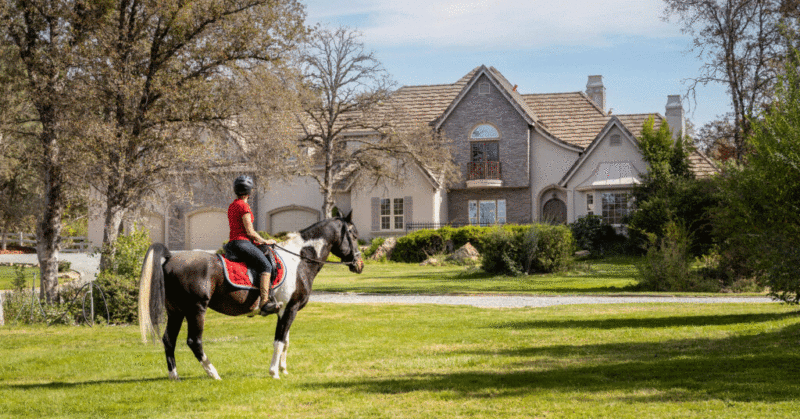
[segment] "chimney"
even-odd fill
[[[605,88],[603,84],[602,77],[601,75],[595,75],[593,76],[588,76],[588,81],[586,87],[586,93],[589,98],[593,100],[598,107],[605,111]]]
[[[680,95],[669,95],[668,98],[665,111],[666,120],[673,135],[673,139],[677,138],[685,132],[685,125],[684,112]]]

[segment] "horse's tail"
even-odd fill
[[[147,335],[151,334],[155,342],[160,334],[159,326],[163,323],[165,305],[165,296],[164,273],[162,259],[168,260],[172,256],[167,247],[159,242],[150,246],[145,255],[139,286],[139,324],[143,342],[147,343]]]

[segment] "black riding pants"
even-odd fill
[[[261,250],[258,249],[253,243],[248,240],[236,240],[229,242],[228,247],[241,261],[246,263],[248,267],[255,269],[258,273],[258,277],[265,272],[272,272],[272,266],[268,259]]]

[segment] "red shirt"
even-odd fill
[[[247,235],[244,225],[243,218],[244,215],[249,213],[252,221],[253,215],[249,204],[243,200],[236,198],[230,205],[228,209],[228,217],[230,230],[229,241],[238,240],[251,240]]]

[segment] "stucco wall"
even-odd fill
[[[567,221],[571,222],[569,211],[568,193],[559,193],[561,189],[556,185],[579,158],[579,153],[556,143],[546,138],[534,130],[532,134],[531,160],[532,164],[531,173],[531,210],[533,221],[541,219],[541,210],[545,200],[550,198],[553,192],[558,193],[559,198],[565,198],[568,210]]]
[[[401,185],[383,181],[376,184],[372,179],[360,179],[351,189],[350,201],[353,209],[352,219],[358,230],[360,238],[367,240],[380,236],[384,237],[401,235],[405,234],[405,230],[372,230],[372,208],[371,201],[373,197],[382,198],[399,198],[412,197],[412,211],[410,219],[406,213],[405,222],[432,222],[438,217],[437,212],[442,212],[442,205],[440,201],[437,205],[437,197],[441,200],[441,191],[437,191],[432,184],[418,168],[414,167],[408,167],[404,177],[405,181]]]
[[[613,126],[609,131],[591,151],[587,158],[570,179],[567,186],[572,194],[572,201],[568,208],[574,215],[571,221],[586,215],[588,211],[586,201],[586,193],[594,193],[595,214],[600,215],[601,207],[598,193],[613,190],[630,190],[630,186],[608,187],[591,190],[587,190],[592,182],[596,177],[598,167],[604,163],[628,163],[634,168],[633,173],[637,178],[647,172],[648,167],[641,155],[637,145],[632,141],[617,127]],[[619,145],[611,145],[610,138],[615,135],[619,135],[621,140]]]

